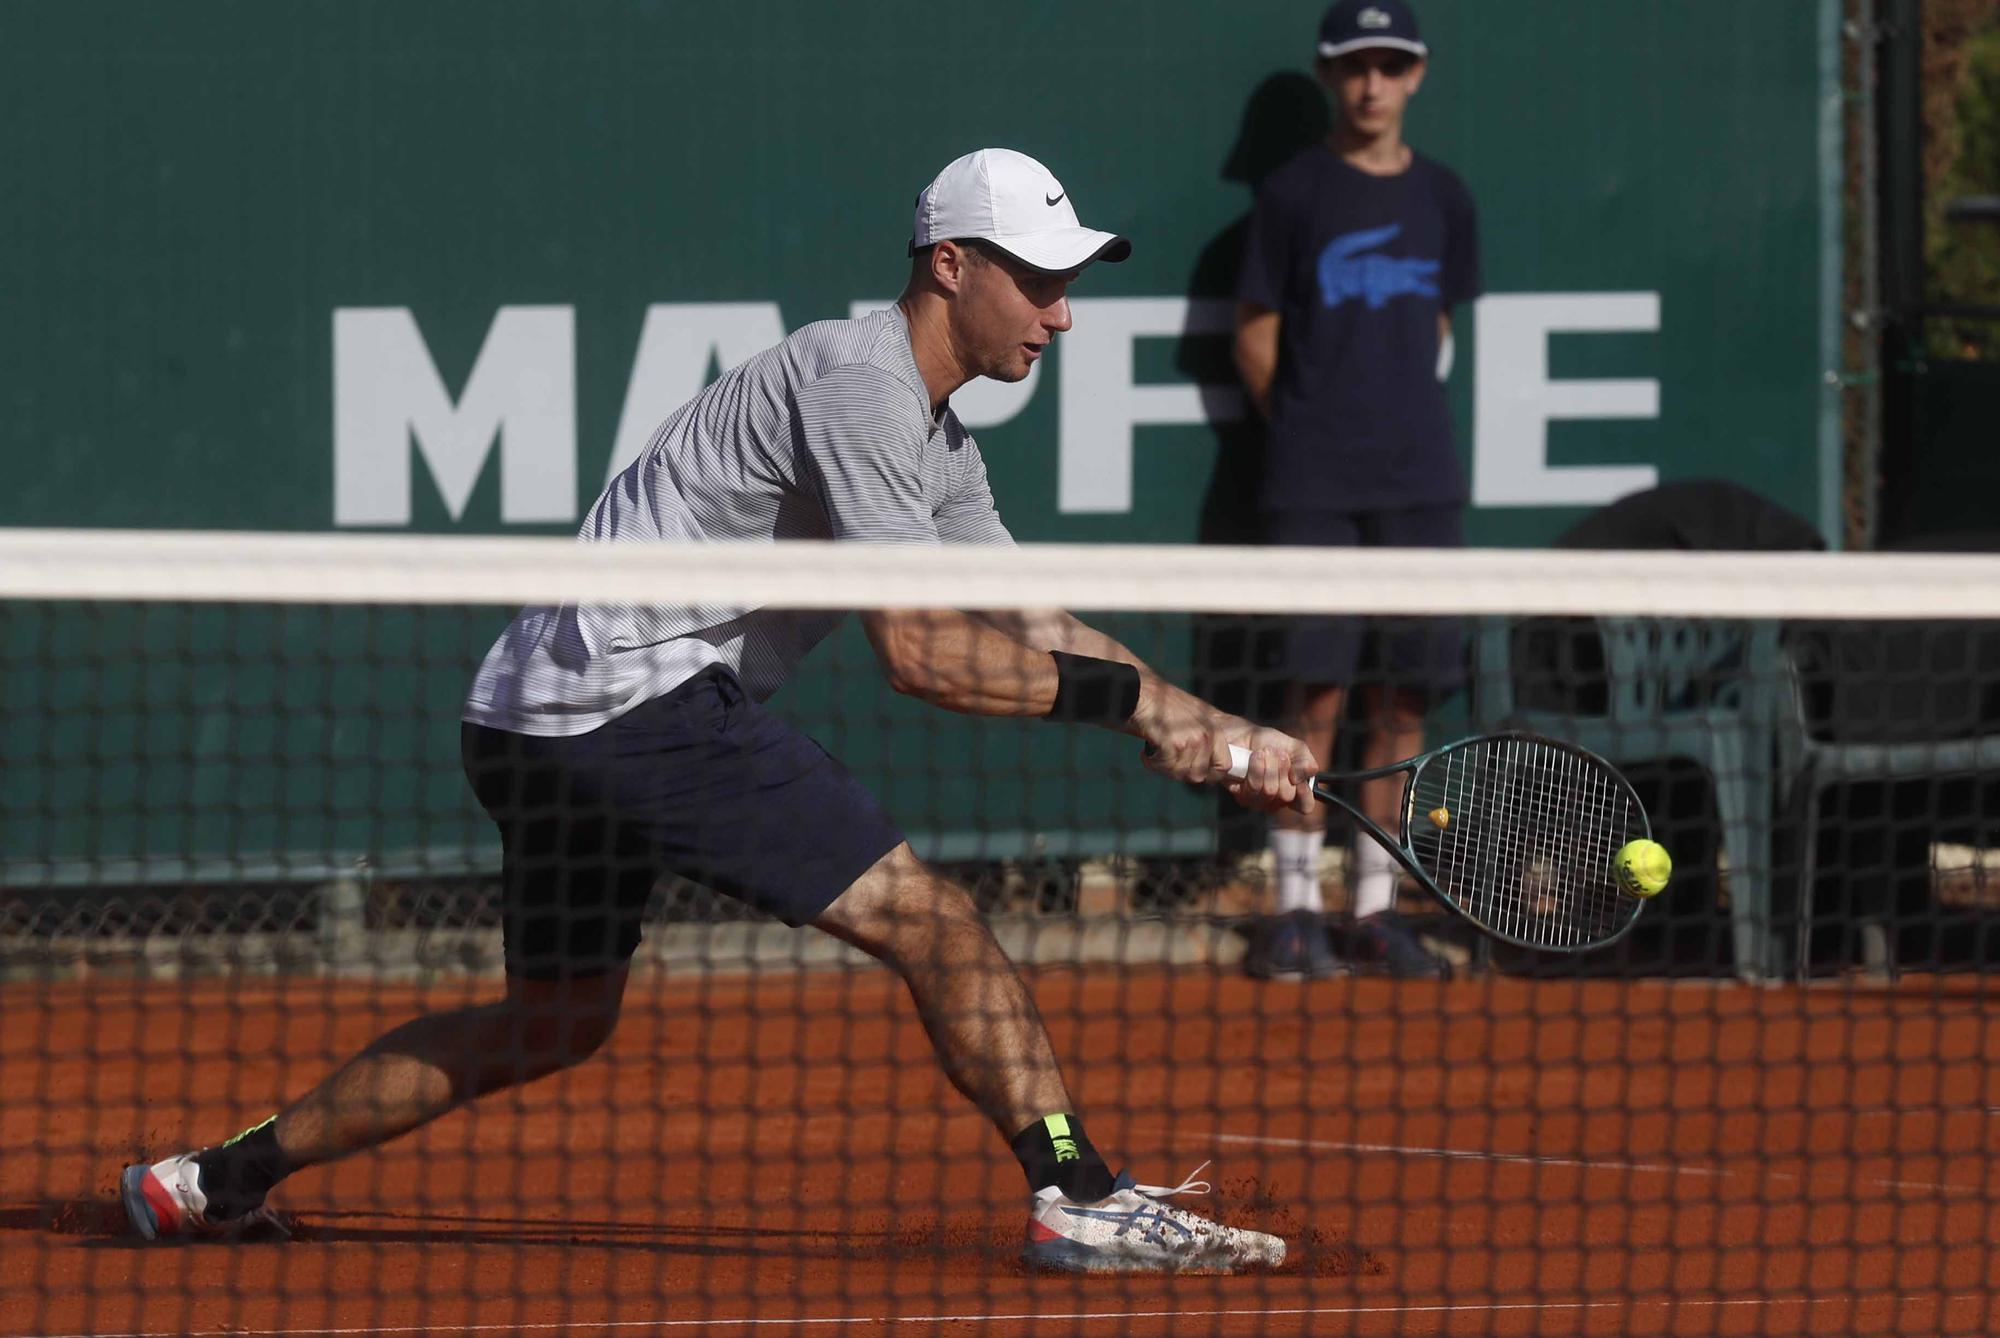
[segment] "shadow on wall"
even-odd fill
[[[1245,187],[1244,211],[1200,248],[1186,282],[1188,298],[1233,302],[1254,199],[1265,178],[1300,152],[1324,140],[1332,124],[1324,91],[1310,75],[1291,69],[1265,76],[1247,98],[1235,139],[1218,172],[1221,180]],[[1282,646],[1276,620],[1223,616],[1196,619],[1194,629],[1195,690],[1223,709],[1257,719],[1275,719],[1282,713],[1284,684],[1275,671]],[[1257,502],[1263,479],[1265,434],[1262,419],[1253,410],[1240,419],[1211,421],[1216,447],[1199,514],[1197,538],[1203,544],[1250,544],[1260,541]],[[1236,382],[1230,338],[1225,335],[1183,336],[1175,351],[1176,371],[1195,384]],[[1262,848],[1265,819],[1224,799],[1218,810],[1221,844],[1227,852]]]
[[[1200,249],[1187,279],[1189,299],[1233,299],[1254,199],[1265,178],[1297,154],[1324,139],[1332,124],[1324,92],[1315,79],[1296,70],[1267,75],[1247,99],[1235,141],[1219,170],[1220,179],[1247,187],[1244,211]],[[1203,498],[1197,538],[1204,543],[1253,543],[1257,541],[1256,498],[1263,479],[1263,423],[1253,413],[1240,420],[1212,423],[1217,449]],[[1176,351],[1176,369],[1185,379],[1197,383],[1236,381],[1229,338],[1208,335],[1183,337]]]

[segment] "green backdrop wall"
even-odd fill
[[[1316,4],[1022,2],[1002,14],[913,4],[393,2],[298,5],[21,0],[0,10],[0,409],[0,524],[568,533],[602,483],[617,444],[763,337],[895,294],[913,195],[945,160],[982,143],[1018,146],[1051,164],[1089,221],[1135,239],[1130,263],[1093,269],[1076,288],[1078,325],[1024,390],[971,403],[1004,514],[1022,540],[1243,540],[1258,459],[1219,333],[1253,183],[1324,123],[1308,73]],[[1420,12],[1436,57],[1409,124],[1412,141],[1463,174],[1480,206],[1488,302],[1461,314],[1451,394],[1475,487],[1474,542],[1541,543],[1589,506],[1648,478],[1730,477],[1831,528],[1821,350],[1825,334],[1827,42],[1836,1],[1424,0]],[[133,685],[153,734],[89,725],[86,707],[121,688],[44,684],[43,653],[144,644],[133,618],[40,619],[15,649],[7,790],[31,857],[197,847],[348,854],[397,847],[465,814],[449,770],[458,663],[505,615],[467,617],[399,724],[356,724],[315,676],[277,673],[273,716],[325,715],[234,762],[214,720],[245,697],[227,678]],[[1144,827],[1199,846],[1208,809],[1146,778],[1108,787],[1091,778],[1133,770],[1116,742],[933,721],[873,688],[787,692],[787,709],[840,736],[916,827],[961,830],[980,799],[1008,830]],[[68,727],[93,731],[104,769],[177,791],[186,824],[151,839],[142,783],[117,822],[81,828],[54,796]],[[189,793],[239,794],[280,773],[367,797],[395,790],[389,767],[429,769],[436,793],[394,826],[302,800],[249,821],[208,812]],[[938,787],[939,756],[998,747],[1065,781],[1006,799]],[[335,406],[422,402],[428,377],[456,424],[385,438]],[[482,356],[508,374],[484,437],[470,385]],[[290,640],[335,664],[367,633],[321,628]],[[1188,638],[1167,628],[1154,653],[1185,668]],[[343,321],[358,352],[337,366]]]

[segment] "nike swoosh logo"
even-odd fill
[[[1045,196],[1045,204],[1052,207],[1060,203],[1063,199],[1066,192],[1050,197]]]

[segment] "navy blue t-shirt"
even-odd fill
[[[1445,166],[1415,153],[1406,171],[1387,177],[1365,174],[1323,144],[1310,147],[1272,174],[1261,190],[1249,229],[1238,297],[1281,314],[1279,356],[1272,390],[1269,457],[1262,497],[1264,509],[1349,511],[1463,504],[1467,484],[1453,442],[1444,389],[1436,378],[1439,314],[1480,294],[1475,208],[1465,185]]]

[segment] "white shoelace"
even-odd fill
[[[1208,1195],[1212,1190],[1210,1183],[1197,1178],[1209,1165],[1210,1161],[1204,1161],[1177,1187],[1170,1187],[1134,1184],[1133,1189],[1140,1194],[1152,1199],[1162,1199],[1183,1194],[1196,1195]]]

